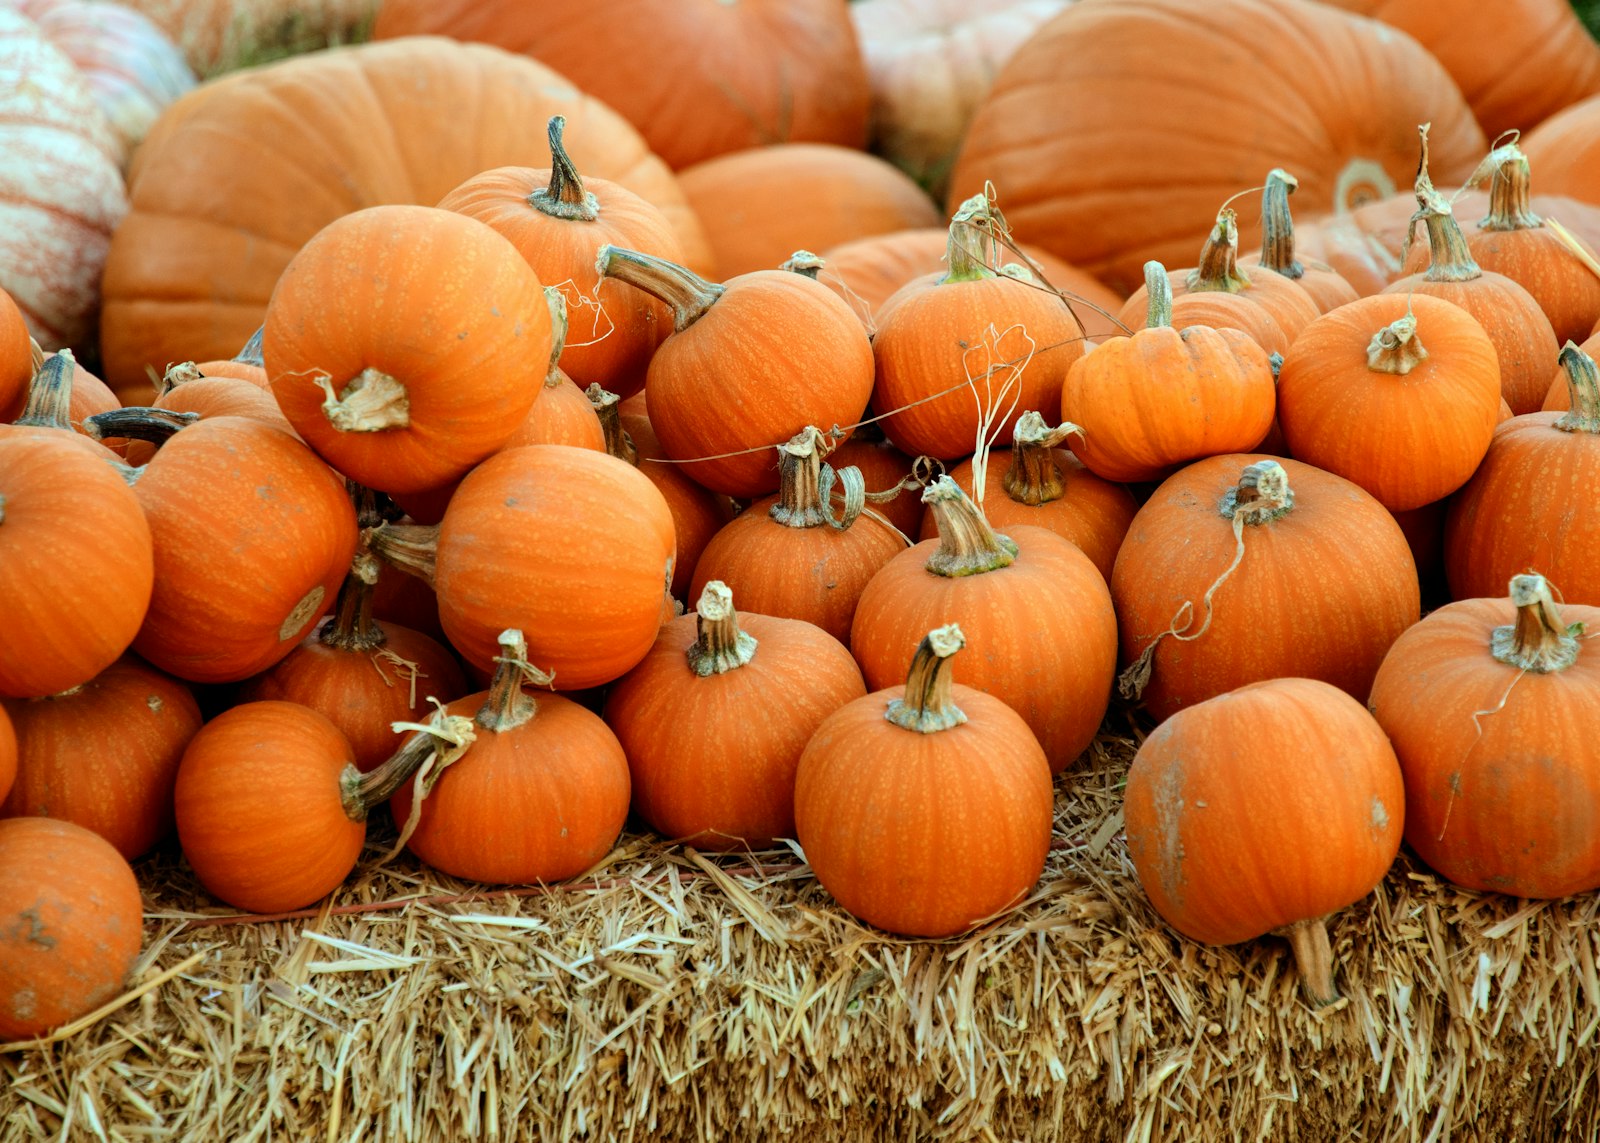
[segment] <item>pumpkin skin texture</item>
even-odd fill
[[[1473,317],[1453,304],[1423,294],[1405,295],[1387,293],[1352,302],[1313,321],[1284,358],[1278,381],[1278,420],[1293,457],[1356,482],[1392,512],[1407,511],[1441,499],[1466,483],[1483,458],[1495,431],[1501,400],[1500,370],[1494,344]]]
[[[909,936],[938,937],[956,934],[1022,899],[1039,879],[1050,843],[1053,793],[1049,766],[1026,724],[997,697],[950,681],[949,657],[963,640],[958,625],[937,629],[916,653],[905,685],[879,690],[847,704],[823,721],[801,754],[795,785],[796,834],[819,881],[853,915],[879,928]],[[920,713],[929,732],[910,729],[890,718],[916,719]]]
[[[715,580],[701,593],[697,610],[665,624],[649,654],[608,693],[603,717],[619,738],[630,765],[634,813],[664,837],[705,849],[768,848],[779,838],[794,837],[794,781],[801,752],[826,716],[867,693],[858,668],[844,645],[809,622],[733,610],[733,594]]]
[[[171,833],[173,826],[172,793],[181,754],[202,723],[199,707],[187,686],[128,655],[80,687],[63,694],[33,700],[5,700],[20,748],[16,782],[0,809],[0,817],[35,816],[70,820],[106,838],[128,861],[144,855]]]
[[[97,103],[88,81],[32,21],[9,9],[0,9],[0,72],[27,82],[9,81],[0,97],[0,126],[7,135],[7,159],[0,173],[0,285],[12,295],[36,340],[48,351],[81,343],[92,331],[99,283],[112,234],[129,207],[120,172],[120,146]]]
[[[1142,656],[1153,655],[1142,695],[1149,712],[1160,722],[1184,708],[1250,683],[1278,677],[1317,678],[1363,699],[1388,647],[1420,614],[1420,590],[1414,561],[1401,527],[1377,501],[1350,481],[1294,460],[1247,454],[1218,456],[1195,462],[1165,480],[1135,516],[1117,557],[1110,585],[1117,613],[1124,662],[1139,666]],[[1294,498],[1287,512],[1281,510],[1282,495],[1260,498],[1240,518],[1266,517],[1235,534],[1235,502],[1252,492],[1250,469],[1275,459]],[[1162,637],[1174,625],[1185,638]],[[1242,541],[1244,552],[1224,579]],[[1208,624],[1204,597],[1212,590]],[[1125,672],[1124,694],[1133,687]]]
[[[1374,681],[1370,708],[1393,742],[1405,775],[1407,804],[1406,840],[1431,867],[1455,884],[1524,897],[1555,898],[1600,888],[1600,765],[1591,732],[1600,714],[1600,658],[1585,641],[1566,634],[1566,624],[1581,623],[1592,632],[1600,622],[1600,607],[1572,605],[1555,609],[1543,577],[1519,575],[1512,582],[1512,598],[1460,600],[1432,612],[1396,642]]]
[[[8,795],[16,777],[18,758],[18,746],[13,726],[4,706],[0,704],[0,802]]]
[[[1287,927],[1312,923],[1365,897],[1386,874],[1399,850],[1408,800],[1395,753],[1379,726],[1357,700],[1323,681],[1287,677],[1247,685],[1185,709],[1159,725],[1142,744],[1129,770],[1124,805],[1129,851],[1142,887],[1161,916],[1182,934],[1211,945],[1235,944]],[[1302,963],[1302,985],[1313,1002],[1333,1000],[1330,962],[1316,969]]]
[[[1117,289],[1132,292],[1147,260],[1183,266],[1223,198],[1258,183],[1263,172],[1280,165],[1299,178],[1302,212],[1308,216],[1390,192],[1409,181],[1415,169],[1414,124],[1432,121],[1435,171],[1442,180],[1464,181],[1486,149],[1484,137],[1448,74],[1414,41],[1374,22],[1301,0],[1222,0],[1199,7],[1184,0],[1081,0],[1042,27],[1003,68],[973,120],[951,180],[950,204],[964,200],[992,181],[1018,240],[1038,244]],[[1279,81],[1266,84],[1217,83],[1217,75],[1245,74],[1268,58]],[[1240,235],[1247,250],[1260,239],[1253,225]],[[1198,132],[1200,122],[1222,129]]]
[[[197,88],[173,104],[154,126],[129,166],[130,212],[107,254],[100,331],[107,382],[120,391],[144,383],[146,364],[160,370],[173,361],[229,358],[260,324],[275,285],[298,249],[336,218],[370,206],[403,203],[433,205],[469,176],[503,165],[537,166],[549,160],[543,139],[528,126],[565,115],[573,160],[586,175],[618,182],[661,208],[679,234],[689,265],[706,265],[704,238],[669,171],[621,118],[542,65],[492,48],[433,38],[333,49],[231,74]]]
[[[5,638],[0,641],[0,697],[25,698],[54,694],[86,682],[110,665],[128,648],[146,616],[154,579],[153,533],[138,499],[102,457],[108,454],[74,434],[48,429],[0,430],[0,599],[5,600]]]
[[[34,369],[34,364],[29,332],[21,312],[8,292],[0,288],[0,424],[9,424],[21,413]]]
[[[142,937],[142,905],[137,879],[125,859],[105,840],[79,825],[47,818],[0,819],[0,1043],[39,1036],[94,1010],[120,993],[139,953]]]
[[[365,837],[365,821],[351,819],[340,805],[341,775],[352,759],[349,745],[337,728],[321,714],[292,702],[265,701],[236,705],[208,722],[188,745],[179,768],[174,797],[178,833],[187,858],[207,892],[233,906],[260,914],[299,909],[320,899],[337,887],[353,869]]]
[[[865,68],[847,8],[835,0],[691,0],[594,0],[581,8],[556,11],[517,0],[386,0],[373,30],[376,38],[433,34],[487,42],[537,59],[617,110],[641,132],[651,149],[678,170],[721,154],[771,143],[812,141],[860,148],[865,146],[869,97]],[[650,62],[648,67],[618,65],[629,58]]]
[[[236,682],[264,670],[291,652],[324,611],[349,568],[357,540],[354,510],[341,480],[302,443],[267,425],[242,417],[215,417],[189,425],[163,444],[136,484],[135,493],[149,521],[156,552],[156,587],[133,649],[159,668],[193,682]]]

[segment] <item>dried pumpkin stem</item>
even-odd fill
[[[740,628],[730,589],[721,581],[714,580],[707,583],[696,606],[697,624],[697,638],[686,651],[689,667],[700,677],[719,675],[746,665],[752,660],[758,645],[757,640]]]
[[[618,395],[602,388],[598,383],[590,383],[585,392],[601,424],[606,451],[612,456],[637,467],[639,463],[639,454],[631,438],[621,424],[619,407],[621,399]]]
[[[336,598],[334,613],[318,632],[318,641],[325,646],[344,651],[361,652],[374,650],[388,642],[382,627],[373,618],[373,589],[376,578],[362,562],[372,560],[368,553],[358,552],[352,570],[346,575]]]
[[[681,332],[702,316],[725,292],[724,285],[707,281],[681,265],[639,252],[606,244],[600,247],[596,264],[600,275],[617,279],[655,296],[674,310],[674,330]]]
[[[1424,222],[1430,246],[1430,265],[1424,276],[1427,281],[1467,281],[1481,277],[1482,271],[1473,259],[1451,205],[1433,186],[1428,168],[1428,132],[1431,124],[1419,125],[1420,146],[1419,166],[1413,189],[1420,209],[1411,216],[1402,250],[1402,264],[1409,252],[1417,221]]]
[[[159,445],[168,440],[182,429],[200,419],[200,414],[193,412],[182,412],[150,407],[132,406],[93,415],[83,420],[84,433],[93,439],[102,441],[119,438],[140,440]]]
[[[565,118],[559,114],[548,120],[547,133],[551,155],[551,176],[547,187],[534,190],[528,197],[529,204],[545,215],[571,221],[591,222],[598,218],[600,205],[595,195],[586,191],[580,176],[565,149],[563,138]]]
[[[5,523],[5,511],[6,501],[4,495],[0,493],[0,524]]]
[[[827,525],[842,530],[851,526],[864,510],[866,499],[865,481],[859,470],[853,467],[836,470],[822,461],[827,439],[817,428],[808,426],[787,442],[778,446],[780,482],[778,497],[768,511],[769,518],[779,525],[796,528],[809,528]],[[840,518],[833,517],[830,506],[835,479],[842,482],[845,502]]]
[[[236,362],[262,368],[265,367],[263,348],[264,334],[264,325],[258,327],[238,353],[233,359]]]
[[[1577,660],[1580,646],[1577,636],[1582,630],[1582,624],[1567,625],[1562,621],[1544,577],[1535,573],[1514,576],[1510,582],[1510,597],[1518,612],[1513,624],[1495,628],[1491,636],[1491,653],[1498,661],[1522,670],[1538,673],[1550,673],[1567,669]]]
[[[463,754],[475,739],[471,720],[461,716],[451,716],[441,707],[426,726],[403,723],[392,724],[397,731],[408,728],[417,731],[387,760],[365,775],[352,764],[346,766],[340,775],[341,799],[346,814],[353,821],[364,821],[371,808],[387,800],[432,760],[434,774]]]
[[[1340,997],[1333,980],[1333,955],[1325,918],[1297,921],[1278,932],[1288,940],[1295,959],[1300,979],[1302,993],[1308,1003],[1314,1007],[1322,1007],[1337,1001]]]
[[[525,684],[550,687],[555,678],[527,662],[527,644],[522,632],[517,629],[506,629],[497,638],[502,653],[495,657],[496,667],[487,697],[475,716],[477,726],[496,733],[506,732],[527,723],[534,717],[537,708],[534,699],[523,689]]]
[[[405,385],[392,376],[369,366],[336,392],[328,375],[321,374],[313,378],[314,383],[327,395],[321,409],[329,422],[336,430],[343,432],[376,432],[409,426],[409,397]]]
[[[171,365],[155,384],[155,390],[158,396],[167,394],[180,385],[205,378],[205,376],[194,361],[189,361]]]
[[[545,382],[547,388],[559,387],[563,378],[559,368],[559,360],[565,348],[569,330],[568,308],[565,296],[557,286],[545,286],[544,292],[552,323],[552,347]]]
[[[1554,422],[1553,428],[1567,432],[1600,433],[1600,380],[1595,361],[1578,346],[1569,340],[1561,352],[1558,359],[1566,374],[1570,401],[1570,409]]]
[[[1026,411],[1019,418],[1014,430],[1010,464],[1002,479],[1003,489],[1015,501],[1035,507],[1056,500],[1065,495],[1065,477],[1055,452],[1071,434],[1083,432],[1079,426],[1066,422],[1055,428],[1048,427],[1042,415],[1036,411]]]
[[[1503,231],[1541,228],[1545,220],[1531,209],[1531,171],[1527,158],[1514,140],[1491,152],[1485,163],[1492,165],[1488,214],[1478,224],[1480,230]]]
[[[826,265],[825,260],[810,251],[800,250],[795,252],[789,259],[780,264],[779,269],[800,274],[813,280],[818,280],[821,271]]]
[[[1274,168],[1267,176],[1262,202],[1262,219],[1263,231],[1260,265],[1294,280],[1303,278],[1305,269],[1296,256],[1296,247],[1289,198],[1298,185],[1297,178],[1280,168]]]
[[[933,512],[940,539],[940,547],[929,558],[925,568],[933,574],[950,577],[978,574],[1009,566],[1018,555],[1018,546],[1009,538],[994,531],[977,507],[955,481],[947,475],[941,475],[928,484],[921,499]]]
[[[919,643],[909,668],[903,697],[889,702],[884,718],[897,726],[917,733],[928,734],[951,729],[966,722],[968,717],[953,701],[950,659],[965,646],[965,636],[958,625],[952,624],[930,631]]]
[[[1369,343],[1367,354],[1367,362],[1369,370],[1396,375],[1405,375],[1428,357],[1428,352],[1416,335],[1417,321],[1409,306],[1407,312],[1392,323],[1376,332]]]
[[[409,525],[383,524],[363,530],[361,537],[361,544],[386,564],[422,579],[431,586],[434,582],[439,525]]]
[[[1250,279],[1237,264],[1239,238],[1235,211],[1230,207],[1225,207],[1219,212],[1212,231],[1202,248],[1197,266],[1186,278],[1187,288],[1192,292],[1218,292],[1237,293],[1250,285]]]
[[[1173,297],[1169,275],[1161,262],[1152,260],[1144,263],[1144,279],[1147,292],[1147,306],[1146,327],[1154,329],[1172,327]]]
[[[13,423],[19,426],[51,428],[72,431],[70,407],[76,363],[72,351],[63,349],[44,358],[34,371],[22,413]]]
[[[948,267],[941,283],[955,283],[981,280],[996,276],[992,265],[997,261],[1000,245],[998,237],[1003,231],[1003,221],[986,195],[977,194],[964,201],[953,214],[948,231],[946,262]]]

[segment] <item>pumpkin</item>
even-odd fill
[[[395,820],[402,823],[407,847],[428,865],[452,876],[485,883],[555,882],[580,874],[606,855],[622,830],[630,802],[629,764],[615,735],[601,718],[579,703],[558,694],[530,694],[523,684],[548,685],[549,676],[530,666],[521,632],[507,630],[498,640],[500,650],[491,689],[453,702],[446,710],[465,721],[470,716],[475,736],[454,763],[396,792],[391,807]]]
[[[1600,810],[1600,765],[1590,732],[1600,714],[1600,660],[1580,636],[1600,621],[1600,608],[1570,604],[1558,609],[1542,575],[1514,575],[1507,597],[1464,599],[1437,609],[1397,639],[1373,683],[1370,708],[1393,743],[1404,773],[1407,805],[1405,839],[1426,863],[1455,885],[1542,900],[1589,892],[1600,886],[1600,836],[1593,827]]]
[[[142,144],[127,174],[131,208],[106,257],[100,332],[106,379],[118,392],[144,384],[147,365],[159,371],[172,361],[227,358],[260,326],[274,286],[298,249],[338,217],[377,204],[434,204],[469,176],[498,166],[541,164],[549,153],[527,127],[559,113],[566,117],[573,161],[589,177],[617,181],[660,207],[678,233],[689,265],[705,264],[704,239],[670,172],[619,117],[546,67],[494,49],[430,38],[338,48],[238,72],[201,86],[169,107]]]
[[[713,536],[696,563],[689,597],[700,598],[711,582],[721,582],[735,592],[746,608],[761,615],[807,620],[847,646],[859,597],[872,575],[906,546],[904,538],[875,519],[863,516],[865,483],[859,470],[836,469],[824,461],[825,439],[817,429],[809,426],[779,448],[780,489],[777,495],[754,502]],[[836,509],[833,499],[836,475],[842,485],[844,504]]]
[[[1266,349],[1240,330],[1197,324],[1178,330],[1172,323],[1173,304],[1167,274],[1158,262],[1146,266],[1148,310],[1143,328],[1126,337],[1112,337],[1072,365],[1061,393],[1061,419],[1081,427],[1068,445],[1089,470],[1103,479],[1123,482],[1159,479],[1177,465],[1197,458],[1257,446],[1271,427],[1275,408],[1274,373]]]
[[[766,269],[712,284],[681,266],[637,252],[607,246],[601,249],[599,263],[603,275],[617,277],[663,299],[674,309],[674,333],[659,346],[647,373],[649,419],[667,453],[693,479],[712,490],[740,498],[775,492],[780,479],[769,450],[809,425],[850,427],[861,415],[873,390],[872,348],[860,323],[841,300],[804,274]]]
[[[850,647],[872,691],[894,684],[925,633],[944,618],[984,638],[984,654],[965,666],[966,684],[995,696],[1023,717],[1057,773],[1064,771],[1087,747],[1097,733],[1109,701],[1116,656],[1115,619],[1104,579],[1088,556],[1070,542],[1043,528],[1019,524],[998,535],[953,479],[942,475],[925,488],[922,500],[937,516],[939,539],[922,542],[894,557],[875,574],[860,597],[851,631]]]
[[[191,68],[204,77],[214,77],[245,65],[249,60],[286,51],[302,51],[349,38],[372,15],[372,0],[120,0],[149,17],[180,47]]]
[[[300,909],[326,896],[345,881],[362,850],[367,814],[425,765],[444,764],[472,739],[469,721],[435,716],[433,732],[413,734],[385,765],[364,776],[353,767],[349,742],[324,715],[294,702],[258,701],[234,705],[211,720],[192,738],[180,762],[174,794],[177,830],[186,858],[208,893],[237,908],[267,914]]]
[[[1593,358],[1569,342],[1560,356],[1570,384],[1569,410],[1528,413],[1496,426],[1486,457],[1451,503],[1445,527],[1445,564],[1452,595],[1455,599],[1488,598],[1498,593],[1495,585],[1532,566],[1560,591],[1563,602],[1600,606],[1600,528],[1590,508],[1600,497],[1600,379]]]
[[[1199,7],[1187,0],[1076,3],[1038,30],[1004,67],[974,116],[951,180],[950,203],[961,202],[991,182],[1021,242],[1037,244],[1125,293],[1137,287],[1146,261],[1183,266],[1191,255],[1193,237],[1216,213],[1216,204],[1276,165],[1295,172],[1308,216],[1384,195],[1410,178],[1415,162],[1410,124],[1434,123],[1435,165],[1441,179],[1464,180],[1485,149],[1484,137],[1448,73],[1415,42],[1373,22],[1304,0],[1218,0]],[[1274,82],[1218,83],[1217,76],[1249,74],[1271,59]],[[1247,249],[1258,240],[1251,229],[1240,236]]]
[[[1466,482],[1481,461],[1497,425],[1501,385],[1496,348],[1479,323],[1461,308],[1423,293],[1404,295],[1387,292],[1341,306],[1310,324],[1284,358],[1278,381],[1278,417],[1290,455],[1355,482],[1393,512],[1407,511],[1443,498]]]
[[[1143,741],[1129,769],[1124,804],[1128,849],[1141,885],[1162,918],[1187,937],[1209,944],[1237,944],[1271,932],[1286,935],[1294,952],[1304,997],[1315,1006],[1338,999],[1325,917],[1367,896],[1386,874],[1399,850],[1409,797],[1393,747],[1360,702],[1325,682],[1287,676],[1247,685],[1188,707],[1163,722]]]
[[[201,712],[187,686],[128,655],[80,686],[49,697],[4,701],[20,746],[15,784],[0,809],[0,817],[35,816],[68,819],[106,838],[128,860],[144,855],[173,831],[172,791],[182,751],[201,726]]]
[[[581,388],[559,365],[569,333],[569,309],[561,290],[547,285],[545,292],[552,316],[552,344],[551,357],[540,398],[535,401],[527,416],[502,447],[517,447],[528,444],[564,444],[596,451],[607,451],[605,431],[596,408],[585,388]]]
[[[1003,64],[1043,24],[1073,0],[866,0],[849,5],[868,71],[872,97],[872,146],[936,194],[942,192],[970,119]]]
[[[1351,481],[1295,460],[1236,454],[1210,457],[1185,467],[1162,483],[1135,516],[1118,554],[1110,583],[1126,667],[1119,684],[1126,697],[1141,697],[1156,721],[1248,683],[1281,677],[1317,678],[1363,699],[1390,643],[1419,617],[1420,595],[1416,567],[1404,534],[1389,512]]]
[[[559,364],[581,390],[594,383],[625,396],[643,387],[646,368],[658,342],[667,334],[669,313],[663,303],[626,284],[595,277],[595,250],[607,243],[633,248],[680,263],[684,258],[682,247],[665,216],[658,209],[621,185],[602,179],[584,180],[565,149],[565,118],[557,114],[549,120],[550,168],[502,167],[476,174],[445,195],[438,206],[484,221],[514,244],[542,281],[563,291],[569,328]]]
[[[618,111],[640,131],[652,150],[677,169],[729,152],[779,142],[829,142],[857,148],[865,145],[869,97],[866,73],[847,8],[836,0],[753,0],[685,6],[678,0],[592,0],[580,9],[554,10],[516,0],[385,0],[372,33],[378,38],[435,34],[490,43],[537,59]]]
[[[34,347],[24,317],[9,293],[0,288],[0,424],[10,423],[21,413],[35,367]]]
[[[1117,551],[1138,506],[1128,487],[1098,477],[1062,446],[1079,428],[1069,423],[1051,429],[1037,411],[1027,411],[1019,418],[1012,447],[986,453],[982,491],[973,483],[977,469],[975,457],[959,463],[948,473],[981,507],[985,517],[995,528],[1006,530],[1018,524],[1045,527],[1073,543],[1089,557],[1105,579],[1109,580]],[[937,515],[931,511],[923,514],[919,538],[925,540],[937,537]]]
[[[734,594],[715,579],[704,586],[694,612],[664,624],[650,653],[608,692],[603,715],[623,746],[631,772],[633,812],[660,835],[703,849],[766,848],[795,834],[794,783],[801,751],[826,717],[867,692],[858,667],[843,644],[810,622],[734,610]]]
[[[137,879],[125,859],[105,840],[78,825],[49,818],[0,819],[0,1042],[11,1042],[42,1035],[98,1008],[122,991],[133,968],[142,942],[142,905]]]
[[[6,798],[15,780],[17,769],[18,747],[13,725],[2,704],[0,706],[0,802]]]
[[[823,720],[801,753],[795,780],[795,833],[818,880],[847,911],[871,925],[906,936],[941,937],[959,933],[1022,901],[1039,879],[1050,844],[1053,796],[1050,766],[1026,723],[997,696],[953,682],[951,659],[966,643],[959,624],[929,630],[917,644],[903,686],[881,689],[848,703]]]
[[[1281,168],[1274,168],[1268,175],[1263,193],[1261,217],[1262,237],[1260,250],[1238,259],[1238,266],[1246,271],[1258,266],[1299,283],[1322,313],[1354,300],[1359,296],[1354,286],[1328,264],[1314,260],[1303,261],[1298,256],[1294,226],[1288,203],[1289,197],[1298,186],[1298,179]]]
[[[437,591],[443,628],[450,643],[472,668],[492,672],[500,648],[499,635],[510,627],[531,633],[530,652],[563,690],[581,690],[620,677],[647,653],[661,624],[674,563],[673,519],[662,495],[636,468],[606,454],[560,445],[534,445],[502,451],[478,466],[462,481],[438,525],[427,527],[382,527],[368,533],[375,554],[430,579]]]
[[[48,350],[82,343],[92,331],[100,281],[112,233],[129,207],[121,175],[119,145],[84,76],[35,24],[11,9],[0,8],[0,72],[27,80],[8,82],[0,96],[0,127],[8,137],[7,158],[0,176],[0,283],[20,309],[34,338]]]
[[[1009,446],[1017,417],[1025,410],[1057,407],[1066,373],[1084,354],[1083,332],[1070,310],[1057,296],[990,268],[983,251],[1007,230],[987,199],[976,195],[956,212],[950,225],[946,272],[914,280],[887,301],[872,345],[878,373],[872,397],[887,437],[908,454],[953,461],[971,454],[979,444]]]
[[[679,183],[705,229],[720,278],[776,267],[796,249],[820,250],[866,236],[940,224],[936,205],[909,177],[881,158],[847,147],[818,143],[786,143],[750,149],[713,158],[679,171]]]

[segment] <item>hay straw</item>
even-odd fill
[[[383,868],[371,860],[393,841],[393,823],[377,820],[360,871],[317,910],[278,920],[245,919],[208,899],[172,851],[140,862],[148,912],[142,993],[59,1042],[0,1053],[0,1140],[29,1140],[904,1140],[1089,1141],[1596,1140],[1600,1117],[1600,904],[1595,895],[1536,903],[1452,889],[1404,854],[1376,893],[1330,922],[1342,1003],[1319,1012],[1304,1005],[1286,943],[1272,938],[1216,949],[1181,939],[1158,920],[1138,888],[1120,826],[1121,789],[1138,728],[1103,736],[1058,786],[1056,831],[1045,874],[1029,900],[974,932],[942,942],[890,939],[837,909],[791,850],[709,856],[629,833],[608,862],[564,886],[481,889],[432,873],[405,854]]]

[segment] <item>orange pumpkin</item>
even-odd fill
[[[1303,260],[1298,257],[1294,226],[1288,203],[1289,197],[1298,186],[1298,180],[1281,168],[1274,168],[1267,176],[1262,203],[1262,244],[1259,251],[1240,258],[1239,265],[1246,270],[1258,266],[1299,283],[1322,313],[1354,300],[1359,296],[1354,286],[1328,264],[1314,260]]]

